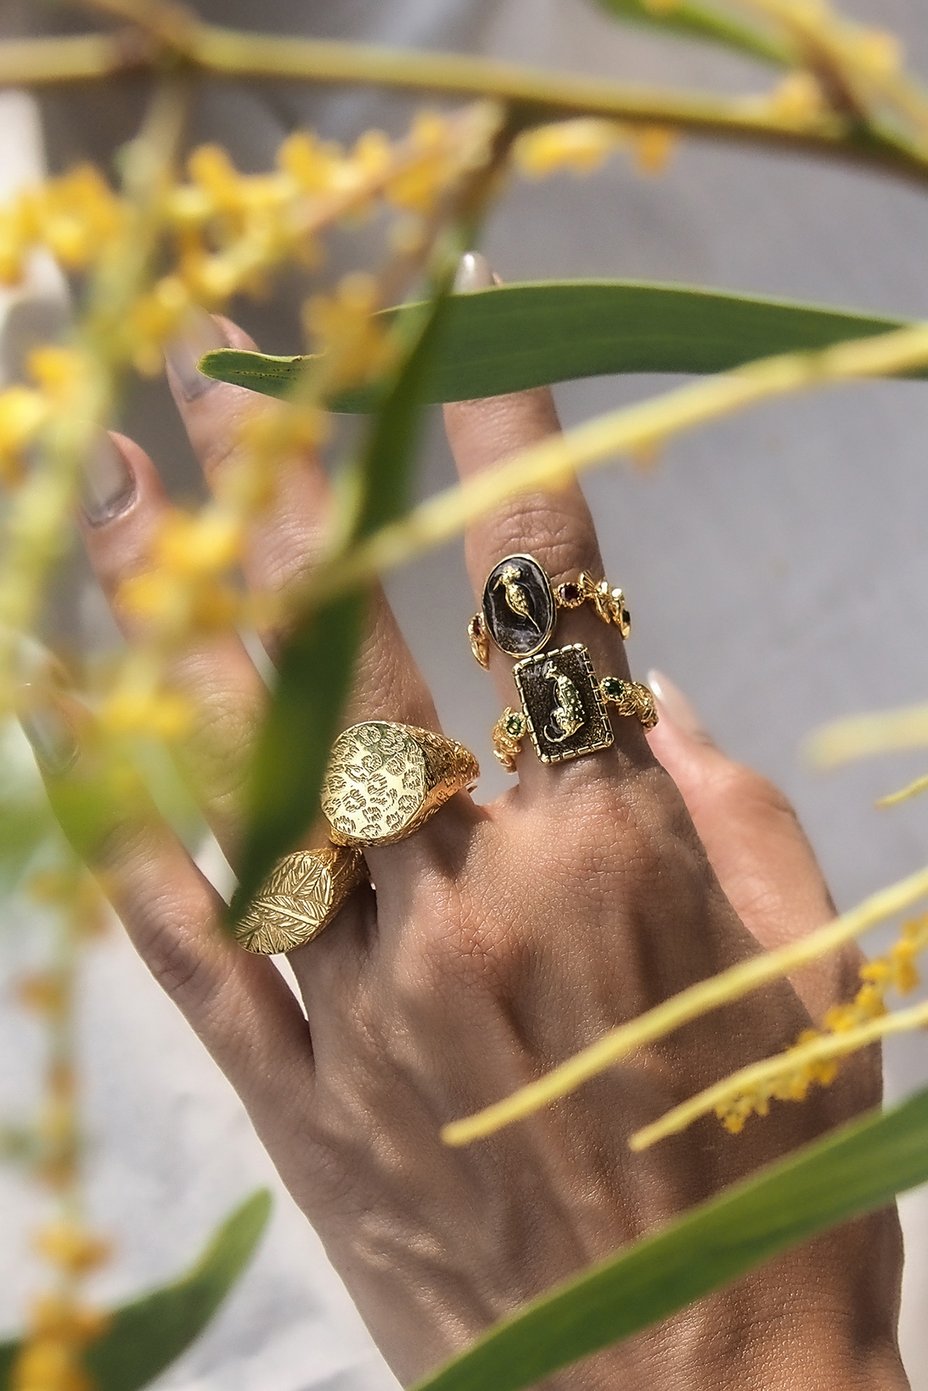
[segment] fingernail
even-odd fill
[[[198,371],[198,363],[205,353],[228,346],[226,335],[214,317],[199,308],[190,311],[185,322],[183,332],[173,339],[165,348],[165,360],[172,383],[184,401],[193,401],[218,384]]]
[[[16,700],[17,711],[21,726],[41,768],[51,776],[61,776],[71,767],[77,757],[79,748],[75,733],[52,695],[41,687],[30,685],[19,688]]]
[[[661,714],[691,737],[708,740],[708,735],[699,716],[689,700],[675,683],[663,673],[653,669],[648,673],[647,682],[655,697]]]
[[[84,514],[92,525],[100,525],[118,516],[128,507],[135,495],[135,479],[123,452],[110,435],[101,431],[97,434],[85,460],[81,480],[81,497]]]
[[[66,668],[57,656],[34,637],[17,632],[4,624],[0,624],[0,638],[6,641],[11,655],[13,674],[20,686],[47,686],[65,690],[70,688],[71,682]]]
[[[492,287],[499,282],[485,256],[481,253],[470,251],[462,256],[455,278],[454,287],[455,291],[462,294],[484,290]]]

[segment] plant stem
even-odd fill
[[[565,480],[591,468],[606,466],[619,454],[649,452],[679,434],[757,404],[821,386],[872,376],[899,376],[928,362],[928,325],[917,324],[873,337],[853,340],[819,351],[788,353],[752,361],[732,372],[686,385],[594,419],[518,452],[497,468],[475,476],[424,501],[403,518],[381,529],[340,561],[337,571],[320,569],[305,586],[302,601],[322,603],[453,538],[507,500],[518,494],[562,486]]]
[[[473,1115],[446,1125],[441,1133],[445,1142],[460,1146],[491,1134],[518,1119],[525,1118],[566,1094],[636,1050],[663,1037],[691,1021],[789,974],[857,939],[870,928],[928,895],[928,870],[924,869],[873,895],[857,907],[797,941],[738,964],[677,994],[626,1024],[617,1027],[557,1067],[506,1098]]]
[[[928,180],[928,158],[912,144],[877,126],[856,126],[836,114],[826,113],[799,126],[782,115],[764,98],[721,99],[712,95],[683,93],[578,77],[463,55],[401,51],[351,43],[244,32],[201,23],[192,16],[166,34],[162,9],[155,8],[150,23],[143,22],[133,30],[82,37],[10,41],[0,46],[0,86],[60,84],[155,69],[167,63],[216,79],[292,81],[342,85],[374,85],[445,98],[494,98],[506,104],[517,128],[575,116],[592,116],[636,125],[667,126],[696,135],[781,148],[881,169],[923,184]]]
[[[828,1034],[738,1070],[667,1112],[657,1120],[633,1133],[628,1142],[632,1151],[641,1151],[670,1136],[679,1133],[697,1120],[745,1092],[779,1080],[786,1074],[810,1064],[846,1057],[887,1036],[928,1027],[928,1003],[923,1002],[915,1006],[883,1015],[850,1029]]]

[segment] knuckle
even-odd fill
[[[198,714],[197,726],[190,739],[186,752],[191,771],[204,797],[212,806],[234,810],[243,803],[249,765],[249,757],[262,714],[258,701],[244,698],[242,691],[227,691],[220,693],[210,693],[207,699],[193,701]]]
[[[232,390],[223,393],[221,402],[222,414],[222,428],[217,428],[218,422],[211,414],[209,419],[198,420],[191,427],[195,447],[207,477],[214,477],[241,459],[243,447],[242,441],[248,424],[264,407],[256,406],[249,393]]]
[[[190,930],[189,919],[173,905],[156,901],[140,935],[139,946],[148,967],[156,981],[169,997],[187,1013],[197,1012],[215,995],[225,973],[216,955],[205,949],[205,944]]]
[[[527,948],[523,929],[524,907],[506,901],[507,891],[500,875],[500,904],[490,920],[478,901],[464,899],[450,882],[439,888],[433,885],[415,920],[415,930],[410,932],[398,957],[396,989],[406,1011],[424,1024],[447,1018],[448,1008],[459,1009],[463,997],[506,994],[525,967]]]
[[[580,516],[577,508],[558,498],[557,494],[530,494],[514,498],[484,525],[481,540],[481,549],[485,555],[499,557],[528,547],[539,559],[555,584],[576,571],[578,565],[594,565],[597,550],[591,520]]]
[[[794,825],[798,825],[797,814],[791,802],[782,790],[772,780],[743,764],[732,763],[717,777],[716,792],[725,800],[738,805],[746,811],[773,820],[785,819]]]

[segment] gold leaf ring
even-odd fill
[[[366,864],[360,851],[340,846],[330,845],[319,849],[294,852],[282,858],[234,928],[235,939],[246,950],[261,954],[288,952],[313,940],[332,922],[348,899],[368,877]]]

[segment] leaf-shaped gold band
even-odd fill
[[[433,731],[393,722],[372,721],[353,726],[336,739],[321,793],[322,810],[329,823],[332,841],[344,845],[370,845],[395,843],[416,832],[449,798],[475,784],[479,775],[477,760],[464,746]]]
[[[366,864],[360,851],[333,845],[322,848],[291,853],[280,861],[235,927],[235,936],[241,946],[254,953],[271,954],[289,951],[314,939],[331,923],[347,900],[368,877]]]

